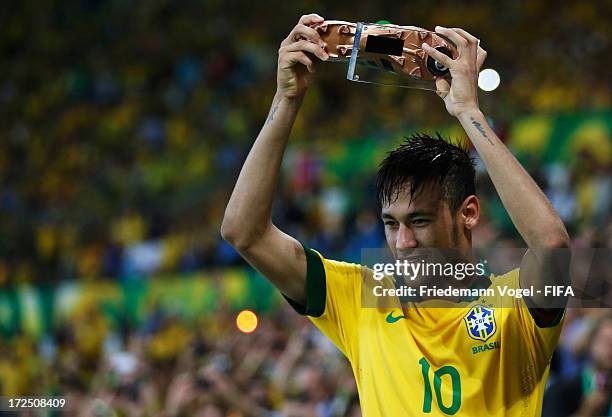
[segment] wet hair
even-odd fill
[[[394,203],[409,182],[409,192],[412,199],[419,194],[425,186],[433,186],[438,187],[442,199],[447,202],[453,214],[458,209],[467,196],[475,194],[475,170],[473,161],[470,157],[466,148],[458,143],[454,143],[445,139],[438,133],[434,136],[418,133],[404,139],[403,143],[395,149],[389,152],[379,167],[376,184],[378,201],[381,207]]]

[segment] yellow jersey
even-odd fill
[[[537,326],[523,300],[518,298],[513,308],[497,308],[494,300],[482,297],[453,308],[402,307],[398,298],[397,308],[365,308],[361,307],[362,275],[367,268],[360,265],[328,260],[315,251],[305,247],[307,260],[306,307],[288,300],[300,314],[305,314],[348,358],[356,379],[363,417],[450,416],[540,416],[543,396],[551,358],[560,336],[562,317],[546,329]],[[519,275],[517,269],[501,276],[491,275],[492,285],[507,285],[519,289]]]

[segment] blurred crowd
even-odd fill
[[[214,0],[133,2],[89,0],[63,2],[29,0],[7,5],[2,16],[0,84],[0,305],[4,291],[24,283],[51,284],[66,280],[100,280],[125,281],[156,279],[158,275],[246,266],[218,234],[224,209],[242,163],[268,111],[274,91],[277,47],[301,15],[314,10],[325,17],[352,21],[386,19],[399,24],[460,26],[479,36],[489,56],[487,65],[497,69],[503,79],[499,90],[482,96],[481,103],[500,137],[512,144],[512,122],[531,114],[595,114],[609,127],[595,132],[603,141],[569,155],[555,155],[560,128],[544,134],[535,129],[533,144],[546,136],[552,153],[540,159],[526,154],[521,159],[561,214],[577,247],[612,247],[610,119],[612,81],[609,76],[611,27],[604,11],[585,2],[487,2],[474,7],[470,1],[436,3],[434,14],[431,2],[367,2],[358,7],[317,1],[274,4]],[[296,416],[358,416],[359,412],[353,376],[344,359],[317,330],[282,304],[262,316],[260,326],[251,336],[238,332],[233,323],[235,311],[224,306],[194,321],[155,307],[142,326],[113,325],[94,303],[38,339],[23,331],[0,341],[0,392],[4,395],[62,395],[73,408],[66,415],[99,416]],[[446,129],[451,122],[435,93],[358,85],[345,81],[344,67],[326,64],[319,68],[319,78],[309,92],[292,134],[273,216],[280,227],[331,258],[359,262],[361,249],[385,244],[374,195],[375,166],[395,142],[416,129]],[[551,385],[576,376],[593,365],[593,331],[605,310],[571,310],[551,372]],[[475,236],[476,247],[518,247],[522,245],[478,159],[478,188],[485,214]],[[597,344],[597,355],[611,355]]]
[[[111,328],[99,309],[94,307],[80,314],[77,319],[37,342],[25,336],[15,337],[10,342],[1,344],[0,369],[0,392],[5,396],[28,395],[53,395],[65,398],[68,406],[62,411],[31,415],[58,415],[92,417],[121,416],[207,417],[238,416],[359,416],[355,382],[347,362],[330,342],[304,318],[297,316],[286,304],[263,318],[255,333],[247,334],[238,331],[234,323],[235,315],[224,306],[211,315],[190,323],[158,309],[153,311],[141,328]]]

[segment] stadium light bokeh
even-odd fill
[[[487,69],[482,70],[479,74],[478,80],[478,84],[479,88],[485,91],[493,91],[499,86],[500,82],[500,77],[497,71],[488,67]]]
[[[251,333],[255,331],[258,325],[258,320],[257,316],[253,311],[249,310],[243,310],[236,316],[236,324],[239,330],[244,333]]]

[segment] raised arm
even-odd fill
[[[302,17],[281,45],[279,52],[277,75],[277,90],[268,116],[244,164],[226,209],[221,229],[222,237],[227,241],[256,269],[265,276],[283,293],[295,301],[305,302],[306,257],[300,243],[274,226],[271,219],[272,205],[282,159],[290,133],[305,93],[311,81],[317,61],[327,59],[319,34],[308,26],[323,21],[322,17],[312,14]]]
[[[455,42],[459,51],[459,57],[454,60],[424,44],[425,52],[449,67],[452,77],[451,85],[445,80],[438,80],[437,84],[440,96],[444,101],[447,111],[458,119],[477,151],[484,164],[497,192],[513,223],[529,248],[521,268],[521,283],[523,287],[534,286],[540,288],[544,285],[559,285],[564,283],[564,274],[559,274],[559,256],[552,250],[569,247],[569,236],[562,221],[543,192],[510,151],[501,141],[490,127],[479,107],[477,91],[477,82],[479,71],[487,54],[479,45],[478,39],[461,29],[456,28],[452,29],[437,27],[435,31]],[[540,296],[533,299],[539,306],[544,299]]]

